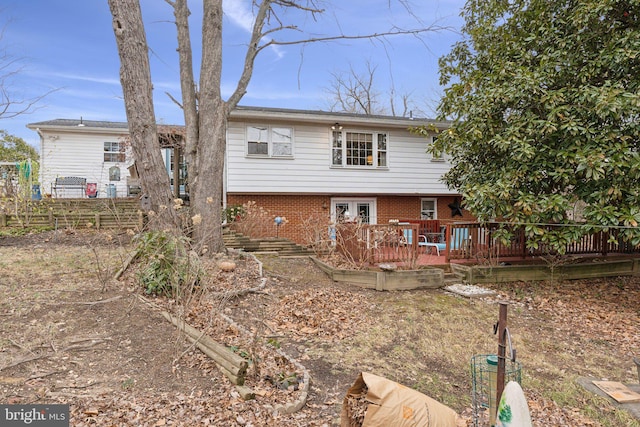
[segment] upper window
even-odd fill
[[[104,142],[104,162],[125,162],[125,156],[124,149],[123,145],[119,142]]]
[[[278,157],[293,157],[293,131],[291,128],[271,126],[247,126],[247,154],[253,156]]]
[[[437,151],[437,152],[432,153],[432,157],[431,160],[433,161],[437,161],[441,162],[444,161],[444,157],[442,152],[441,151]],[[431,137],[431,140],[432,144],[435,144],[437,140],[438,137],[439,136],[435,135]]]
[[[387,167],[387,133],[381,133],[359,132],[339,131],[332,131],[332,166],[354,166],[377,167]]]

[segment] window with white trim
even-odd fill
[[[422,198],[421,201],[421,220],[430,220],[437,219],[437,199],[433,198]]]
[[[104,142],[104,162],[113,162],[111,163],[120,162],[125,162],[125,157],[124,146],[119,142]]]
[[[339,166],[350,167],[354,166],[363,167],[387,167],[387,143],[388,137],[386,133],[358,132],[341,130],[332,132],[332,166]]]
[[[442,162],[445,160],[442,151],[439,151],[432,153],[432,156],[431,161],[438,162]],[[438,136],[434,134],[431,138],[431,143],[432,145],[436,143]]]
[[[264,125],[266,126],[253,125],[247,127],[247,155],[252,156],[275,157],[293,157],[293,128]]]

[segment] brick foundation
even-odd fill
[[[330,218],[331,196],[299,195],[240,195],[228,194],[226,203],[229,207],[242,205],[250,201],[263,208],[274,218],[278,216],[286,218],[287,222],[277,229],[274,221],[271,237],[275,237],[277,233],[281,237],[287,238],[301,244],[306,244],[306,234],[304,228],[312,227],[322,232],[325,225],[329,224]],[[391,219],[420,219],[420,206],[421,196],[377,196],[376,200],[377,210],[377,222],[384,225]],[[438,219],[444,224],[459,221],[473,221],[474,217],[464,209],[463,216],[452,217],[448,204],[453,203],[456,197],[452,196],[437,197],[437,211]]]

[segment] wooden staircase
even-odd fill
[[[281,257],[305,257],[315,255],[312,251],[287,239],[281,238],[274,238],[252,239],[227,228],[223,232],[223,238],[226,248],[241,249],[248,252],[254,252],[275,253]]]

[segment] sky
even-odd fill
[[[367,61],[375,68],[375,85],[382,95],[393,87],[396,93],[409,94],[421,116],[435,117],[435,107],[442,92],[438,77],[438,58],[448,53],[460,36],[459,31],[463,22],[459,15],[465,0],[408,0],[412,14],[400,6],[400,1],[376,0],[322,0],[326,11],[315,20],[296,12],[283,17],[289,23],[295,23],[300,30],[283,35],[289,39],[306,35],[320,37],[340,34],[359,35],[387,31],[393,27],[412,28],[436,26],[444,29],[427,33],[421,39],[408,35],[390,37],[382,41],[356,40],[269,47],[258,55],[251,83],[240,104],[245,106],[324,110],[330,109],[331,97],[327,90],[334,80],[332,74],[347,73],[351,67],[358,73],[365,73]],[[0,128],[38,148],[40,140],[35,131],[26,128],[26,124],[59,118],[116,121],[127,121],[119,78],[119,59],[107,0],[0,0],[0,24],[3,30],[0,42],[0,77],[0,81],[13,99],[31,99],[45,95],[32,112],[12,118],[0,118]],[[176,49],[177,40],[172,10],[165,0],[141,0],[141,8],[149,47],[155,112],[159,124],[184,124],[182,112],[166,93],[180,100],[179,67]],[[250,0],[224,0],[222,93],[226,100],[235,87],[241,70],[253,20]],[[196,79],[199,68],[202,0],[189,0],[192,41]]]

